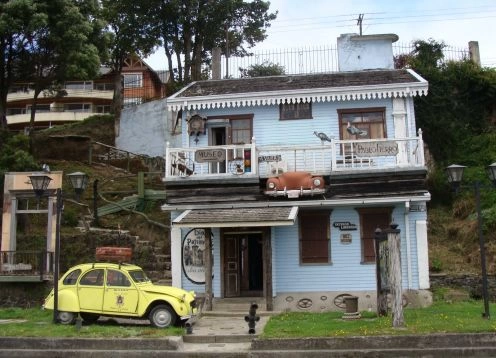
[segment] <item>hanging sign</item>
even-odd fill
[[[205,149],[201,150],[197,150],[195,153],[195,161],[199,163],[210,162],[221,162],[225,160],[226,158],[226,154],[224,150],[214,149]]]
[[[374,142],[354,143],[354,151],[357,157],[366,157],[389,156],[394,156],[398,154],[398,146],[397,142],[393,141],[383,141],[379,142]]]
[[[334,222],[333,225],[334,227],[338,228],[342,231],[346,231],[357,230],[357,228],[356,224],[351,223],[347,221],[345,222]]]
[[[196,228],[189,231],[184,237],[182,247],[182,265],[184,274],[188,280],[196,284],[205,284],[205,278],[204,254],[205,246],[205,229],[198,229]]]

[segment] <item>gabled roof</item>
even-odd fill
[[[260,105],[271,105],[287,102],[291,103],[303,101],[321,102],[381,98],[427,95],[428,85],[427,81],[410,69],[400,70],[373,70],[302,75],[290,75],[250,78],[200,81],[192,83],[166,100],[169,110],[237,107]]]

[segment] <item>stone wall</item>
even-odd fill
[[[461,274],[457,275],[441,274],[431,274],[430,277],[431,289],[444,288],[442,287],[456,288],[468,292],[470,297],[476,299],[482,299],[482,276],[474,274]],[[488,275],[488,291],[490,300],[496,300],[496,275]]]

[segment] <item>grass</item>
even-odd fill
[[[481,301],[471,301],[450,303],[445,301],[434,303],[431,307],[419,309],[408,308],[404,310],[406,326],[400,329],[393,329],[391,316],[378,317],[372,312],[362,312],[362,318],[358,320],[342,320],[342,312],[308,313],[297,312],[285,313],[271,317],[260,337],[265,339],[276,338],[332,337],[357,336],[392,335],[443,333],[474,333],[489,332],[496,333],[496,321],[482,318],[483,305]],[[0,336],[31,337],[68,337],[101,338],[105,337],[120,338],[138,337],[143,338],[158,338],[168,336],[179,336],[186,333],[183,327],[175,327],[167,329],[159,329],[138,323],[118,324],[113,320],[82,326],[79,331],[76,326],[56,325],[52,323],[52,311],[37,309],[8,308],[0,310],[0,320],[13,320],[12,322],[0,324]],[[496,304],[491,304],[490,311],[496,313]]]
[[[130,338],[134,337],[147,338],[158,338],[168,336],[178,336],[184,334],[184,328],[178,327],[173,327],[165,329],[160,329],[137,323],[121,324],[117,324],[114,320],[110,320],[89,325],[84,325],[78,330],[75,325],[52,324],[53,311],[37,309],[8,308],[6,309],[0,309],[0,320],[13,320],[12,322],[0,324],[0,336],[21,337],[67,337],[90,338],[102,338],[106,337],[117,338]]]
[[[419,309],[408,308],[404,310],[405,327],[400,329],[392,328],[392,316],[378,317],[372,312],[362,312],[362,318],[358,320],[342,320],[342,312],[308,313],[295,312],[282,314],[271,318],[265,327],[262,338],[332,337],[350,336],[397,335],[439,333],[467,333],[496,332],[496,321],[487,320],[482,318],[483,305],[481,301],[455,302],[454,303],[442,302],[434,303],[431,307]],[[490,310],[495,311],[496,305],[492,303]]]

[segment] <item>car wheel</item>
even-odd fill
[[[168,306],[164,305],[158,305],[152,309],[149,315],[149,319],[152,326],[159,328],[165,328],[174,325],[176,320],[176,314],[173,309]]]
[[[91,313],[87,313],[81,312],[80,315],[83,321],[90,324],[96,322],[100,316],[101,315]]]
[[[60,311],[58,313],[58,320],[61,324],[68,325],[74,324],[76,319],[76,314],[72,312]]]

